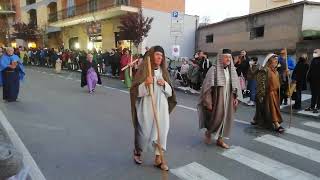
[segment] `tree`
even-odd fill
[[[148,36],[148,32],[150,31],[152,22],[153,22],[153,18],[148,18],[150,17],[145,18],[142,13],[142,9],[137,13],[129,13],[125,15],[120,18],[120,24],[122,24],[118,27],[120,30],[120,37],[121,35],[132,42],[137,49],[139,45],[143,40],[144,38]]]
[[[6,18],[2,17],[0,19],[0,41],[3,45],[7,45],[8,41],[7,43],[8,28],[8,23]]]
[[[12,34],[18,39],[22,39],[26,41],[30,41],[39,39],[40,37],[41,39],[41,32],[35,24],[31,23],[27,24],[26,23],[22,23],[18,22],[20,23],[15,23],[13,26],[15,32]]]

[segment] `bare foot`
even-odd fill
[[[205,138],[204,142],[208,145],[210,145],[212,143],[211,134],[209,131],[206,131],[205,134]]]
[[[217,145],[218,146],[219,146],[225,149],[229,149],[231,147],[229,145],[225,143],[222,139],[218,139],[216,143]]]

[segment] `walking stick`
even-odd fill
[[[132,77],[132,67],[130,65],[130,73],[129,74],[131,80]],[[130,56],[130,64],[132,64],[132,53]]]
[[[289,99],[290,109],[290,117],[289,124],[289,128],[291,127],[292,119],[292,97],[291,88],[290,75],[289,73],[287,74],[288,82]],[[289,72],[288,65],[288,59],[287,48],[285,48],[286,65],[286,71]]]
[[[159,119],[159,115],[157,110],[156,107],[153,91],[153,84],[150,84],[148,88],[149,89],[149,93],[151,97],[152,103],[153,113],[154,117],[154,121],[156,125],[157,133],[157,147],[160,153],[161,164],[162,163],[163,163],[165,159],[164,160],[164,156],[160,142],[160,136]],[[148,71],[148,77],[152,77],[152,73],[151,66],[150,57],[147,57]]]

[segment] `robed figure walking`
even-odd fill
[[[97,65],[93,60],[93,56],[92,54],[88,54],[87,57],[87,61],[82,65],[81,82],[81,87],[83,87],[87,85],[89,94],[92,94],[94,91],[95,93],[96,84],[102,84],[100,76],[98,70]]]
[[[251,124],[254,125],[259,125],[266,128],[270,129],[274,129],[276,132],[283,133],[285,129],[280,125],[283,122],[280,110],[280,79],[278,71],[277,72],[278,62],[277,55],[273,54],[268,54],[263,63],[262,68],[258,71],[257,76],[257,82],[256,105],[256,110],[255,115]]]
[[[198,105],[199,119],[200,129],[206,129],[205,136],[205,143],[211,144],[211,134],[215,134],[216,144],[221,147],[227,149],[230,147],[224,141],[224,139],[229,137],[234,119],[234,115],[236,108],[238,104],[238,98],[242,98],[242,93],[240,88],[239,79],[235,68],[232,59],[231,50],[227,49],[223,49],[222,53],[218,54],[218,58],[215,64],[211,67],[207,73],[203,83],[201,91]]]
[[[0,83],[3,87],[3,99],[8,102],[12,102],[17,100],[19,92],[20,85],[20,81],[23,80],[25,74],[24,69],[22,62],[18,56],[14,54],[14,49],[10,47],[6,49],[6,54],[2,55],[1,59],[0,60],[0,72],[1,70],[0,77]]]
[[[134,129],[134,141],[135,145],[134,154],[134,161],[138,164],[142,164],[141,154],[143,151],[152,150],[155,154],[155,166],[163,170],[167,170],[169,169],[166,163],[161,160],[159,147],[162,147],[161,151],[166,151],[167,138],[169,130],[169,115],[177,104],[176,99],[175,92],[170,82],[169,75],[166,67],[165,54],[163,48],[159,46],[155,46],[149,50],[138,70],[133,80],[132,86],[130,90],[132,117]],[[154,120],[153,107],[152,105],[153,101],[150,95],[149,89],[150,85],[153,86],[153,95],[156,108],[155,109],[158,113],[158,125],[160,132],[157,131],[157,125]],[[148,73],[148,62],[147,58],[150,58],[151,68],[151,77]],[[160,146],[157,146],[158,140],[158,132],[159,134]]]

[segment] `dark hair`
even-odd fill
[[[258,61],[258,58],[256,57],[251,57],[251,60],[256,61]]]

